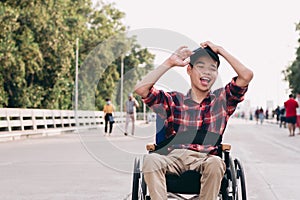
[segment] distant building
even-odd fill
[[[266,103],[266,109],[269,109],[267,110],[272,111],[274,108],[274,104],[273,100],[268,100]]]

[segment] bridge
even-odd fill
[[[89,129],[96,128],[103,124],[103,111],[65,110],[32,109],[6,108],[0,108],[0,141],[15,140],[20,139],[25,137],[29,137],[38,135],[45,136],[56,134],[58,134],[69,131],[74,131],[80,129]],[[114,115],[116,123],[124,123],[125,119],[125,114],[122,112],[115,112]]]
[[[88,125],[84,128],[75,128],[70,126],[58,126],[59,134],[33,134],[28,137],[21,137],[14,140],[0,142],[0,199],[7,200],[23,199],[38,200],[44,199],[73,200],[93,199],[98,200],[123,200],[130,199],[133,163],[135,157],[141,157],[146,153],[145,144],[154,141],[155,122],[146,123],[138,120],[135,136],[123,136],[124,123],[116,123],[111,136],[104,136],[101,120],[97,119],[100,124]],[[247,121],[233,118],[229,123],[224,136],[224,141],[232,144],[231,156],[240,158],[245,168],[247,185],[248,199],[253,200],[275,200],[279,199],[292,200],[299,199],[298,182],[300,178],[300,136],[288,137],[288,130],[272,123],[258,124],[252,121]],[[24,130],[14,130],[20,132],[35,132],[24,128]],[[62,131],[65,127],[68,130],[70,127],[74,130]],[[0,129],[7,134],[10,130],[6,130]],[[43,131],[47,129],[40,127]],[[45,121],[54,119],[49,118]]]

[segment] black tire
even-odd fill
[[[239,191],[241,192],[242,200],[247,200],[246,186],[245,177],[244,169],[242,165],[240,160],[237,158],[236,157],[234,161],[236,170],[237,174],[236,172],[237,179],[241,180],[240,181],[239,189],[240,189]]]
[[[231,185],[232,199],[237,200],[238,200],[238,196],[237,192],[238,194],[237,185],[237,181],[236,170],[234,162],[231,156],[229,158],[230,166],[231,178],[230,176]]]
[[[141,181],[142,194],[143,198],[141,199],[146,199],[147,190],[147,186],[144,179],[144,177],[142,174],[142,183]]]
[[[132,188],[132,200],[139,200],[139,188],[140,182],[139,184],[140,174],[140,162],[138,158],[135,158],[134,165],[133,177]]]
[[[234,162],[229,154],[228,160],[229,158],[228,163],[229,165],[227,169],[221,184],[221,199],[224,200],[236,200],[237,192],[237,183],[236,172]]]

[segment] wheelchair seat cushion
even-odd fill
[[[180,175],[181,176],[178,176],[174,174],[168,174],[166,175],[166,179],[167,191],[169,192],[185,194],[199,194],[200,192],[200,182],[201,174],[198,172],[192,170],[188,170]]]

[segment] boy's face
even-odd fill
[[[207,56],[201,56],[193,63],[193,67],[189,65],[187,69],[188,74],[190,75],[192,87],[202,92],[207,92],[209,91],[216,80],[218,75],[218,67],[217,62],[212,59],[211,57]]]

